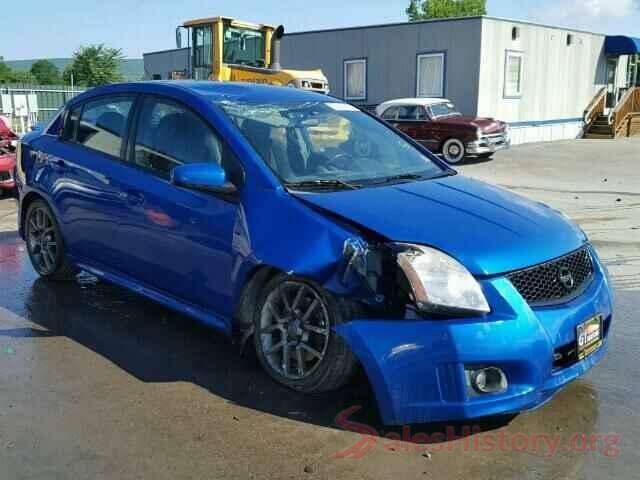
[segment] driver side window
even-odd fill
[[[147,97],[143,101],[138,119],[131,161],[137,165],[160,177],[168,179],[173,169],[178,166],[191,163],[216,163],[224,168],[229,179],[238,186],[243,182],[243,171],[234,154],[207,123],[198,115],[181,104],[165,98]]]
[[[185,164],[213,162],[221,165],[220,141],[210,128],[195,114],[179,104],[166,100],[158,100],[154,98],[146,98],[141,109],[136,135],[133,160],[136,165],[149,169],[158,175],[167,178],[175,167]]]

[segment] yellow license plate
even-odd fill
[[[593,353],[601,347],[603,342],[603,320],[602,315],[597,315],[580,324],[576,328],[577,350],[578,356],[578,360],[581,360]]]

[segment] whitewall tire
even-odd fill
[[[442,151],[443,156],[446,161],[451,164],[456,164],[462,161],[466,154],[465,146],[462,141],[456,138],[453,138],[446,140],[443,146]]]

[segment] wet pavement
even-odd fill
[[[452,425],[410,425],[403,429],[381,426],[365,377],[338,393],[306,397],[277,386],[265,375],[252,353],[239,356],[237,347],[197,323],[127,291],[82,274],[74,283],[54,284],[37,278],[30,265],[22,241],[17,237],[15,201],[0,199],[0,478],[173,478],[425,478],[438,476],[452,478],[640,478],[640,463],[636,437],[640,432],[639,384],[640,296],[640,141],[562,142],[521,147],[498,154],[493,161],[460,166],[462,173],[497,183],[554,206],[578,221],[590,236],[614,276],[616,310],[608,354],[604,361],[537,411]],[[347,429],[370,433],[367,438]]]

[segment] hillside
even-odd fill
[[[127,81],[136,81],[141,80],[144,76],[144,65],[142,59],[125,59],[122,63],[121,68],[121,72]],[[30,60],[9,60],[3,62],[12,69],[28,71],[30,69],[33,63],[39,59],[32,59]],[[52,59],[47,59],[55,65],[59,70],[62,73],[65,67],[71,62],[71,58],[56,58]]]

